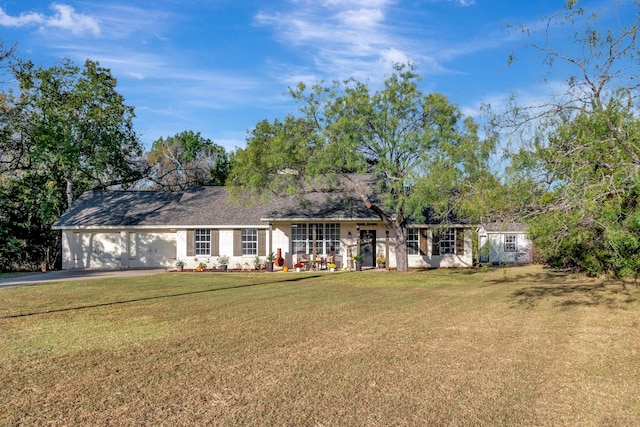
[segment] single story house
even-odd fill
[[[377,257],[386,257],[386,268],[395,268],[394,232],[387,230],[382,221],[357,196],[344,192],[329,193],[317,192],[296,196],[276,197],[267,203],[247,205],[232,202],[225,187],[199,187],[177,192],[133,191],[91,191],[83,194],[52,227],[62,232],[62,269],[121,269],[158,267],[171,268],[179,260],[184,262],[186,268],[194,268],[203,262],[211,269],[218,264],[218,256],[229,256],[228,268],[240,268],[247,264],[252,265],[257,255],[263,259],[271,252],[281,252],[285,265],[291,267],[302,255],[308,259],[322,261],[331,254],[340,268],[352,268],[352,256],[362,253],[364,267],[375,267]],[[407,246],[409,266],[413,268],[468,267],[473,266],[471,226],[463,223],[452,223],[443,228],[440,224],[412,224],[409,229]]]
[[[492,223],[483,224],[477,228],[478,237],[479,259],[480,263],[503,264],[525,264],[533,262],[533,254],[532,243],[527,234],[527,228],[524,224],[509,222],[494,222]]]

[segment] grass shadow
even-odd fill
[[[535,307],[545,300],[551,300],[556,307],[589,307],[602,306],[610,308],[622,308],[638,301],[640,293],[637,289],[626,289],[620,284],[609,284],[604,282],[584,283],[573,283],[571,279],[564,282],[560,281],[553,283],[523,287],[513,292],[512,296],[517,306],[529,309]]]
[[[210,293],[228,290],[271,285],[290,282],[297,282],[319,277],[319,275],[305,275],[305,276],[281,280],[262,283],[254,283],[231,286],[187,292],[183,292],[171,294],[129,299],[125,300],[83,305],[28,313],[23,313],[0,316],[0,319],[6,319],[28,317],[40,315],[69,312],[88,309],[105,307],[121,305],[139,302],[178,297],[200,294]]]

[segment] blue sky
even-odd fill
[[[17,43],[18,55],[39,65],[50,66],[62,58],[69,58],[81,66],[87,57],[108,68],[118,80],[118,90],[136,110],[136,128],[147,148],[154,140],[192,129],[230,150],[244,146],[246,134],[262,119],[281,118],[295,109],[286,89],[301,81],[309,83],[354,77],[375,87],[388,75],[394,62],[413,62],[422,76],[422,91],[444,93],[468,115],[477,115],[481,102],[501,103],[512,90],[525,99],[544,93],[541,77],[544,72],[539,54],[532,49],[525,49],[523,37],[506,24],[522,24],[543,31],[543,18],[562,10],[565,1],[467,0],[158,0],[150,1],[128,0],[75,1],[0,0],[0,38],[7,46]],[[620,18],[620,13],[630,12],[631,0],[621,1],[626,6],[616,11],[615,0],[584,0],[579,4],[599,11],[605,20]],[[565,29],[551,32],[560,44],[567,37]],[[519,61],[507,67],[508,55],[515,50]]]

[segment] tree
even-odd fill
[[[125,187],[139,179],[145,173],[145,164],[141,158],[142,148],[133,129],[133,108],[124,104],[124,99],[116,90],[116,81],[108,70],[89,60],[81,69],[65,59],[61,64],[47,69],[35,66],[30,62],[16,62],[12,64],[12,72],[18,84],[17,91],[8,90],[0,95],[0,137],[0,269],[33,268],[44,262],[52,264],[59,252],[60,234],[51,230],[51,225],[68,207],[76,196],[87,190],[106,188],[113,185]]]
[[[116,80],[107,69],[100,67],[97,62],[87,60],[82,70],[66,58],[60,64],[50,68],[35,67],[30,61],[14,68],[15,76],[19,84],[20,96],[19,104],[23,123],[18,135],[29,144],[29,158],[32,164],[47,165],[50,170],[62,171],[66,184],[66,197],[68,207],[73,201],[74,195],[86,189],[107,188],[114,185],[127,186],[140,179],[145,174],[140,159],[142,150],[138,137],[133,128],[134,108],[124,104],[124,99],[116,90]],[[74,183],[80,180],[86,181],[86,187],[75,189]]]
[[[156,188],[167,190],[181,190],[192,186],[213,185],[223,185],[229,173],[230,163],[229,157],[224,148],[192,131],[184,131],[172,137],[160,138],[153,143],[151,151],[147,155],[147,159],[151,167],[150,177]]]
[[[477,127],[471,119],[464,120],[457,106],[451,103],[441,94],[423,94],[418,87],[420,79],[412,65],[397,65],[380,90],[372,93],[368,85],[352,79],[327,86],[317,84],[308,89],[303,83],[289,91],[300,107],[299,117],[287,116],[284,121],[260,122],[248,137],[247,146],[233,154],[230,182],[235,188],[269,190],[274,194],[290,194],[308,186],[328,188],[334,182],[348,183],[352,173],[369,174],[374,178],[378,200],[370,200],[367,191],[354,182],[348,190],[358,195],[366,206],[378,215],[387,227],[395,233],[396,265],[399,272],[407,271],[408,265],[406,250],[407,225],[410,219],[425,220],[425,207],[432,207],[444,218],[464,204],[457,203],[467,184],[474,182],[478,175],[477,164],[485,162],[491,153],[492,141],[478,138]]]
[[[552,67],[569,66],[574,72],[565,77],[565,91],[556,94],[552,101],[538,105],[514,106],[509,112],[508,120],[501,121],[513,129],[522,129],[534,125],[512,159],[511,176],[520,191],[522,203],[514,207],[517,215],[531,222],[532,237],[542,251],[543,260],[556,265],[582,269],[594,275],[608,272],[617,277],[640,274],[640,216],[639,212],[640,122],[637,117],[636,101],[639,94],[636,73],[638,63],[637,20],[640,3],[634,3],[634,14],[622,13],[618,15],[633,18],[628,26],[603,30],[598,29],[598,15],[577,7],[577,1],[568,1],[564,14],[550,18],[543,43],[537,43],[530,31],[525,32],[532,37],[531,45],[543,53],[545,63]],[[563,50],[548,44],[552,38],[550,32],[558,28],[560,23],[581,29],[573,34],[573,44]]]

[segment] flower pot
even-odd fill
[[[269,272],[273,272],[273,268],[274,264],[273,262],[269,262],[269,260],[266,264],[268,273]]]
[[[223,271],[227,271],[227,265],[223,264],[221,265],[220,266],[220,270]]]
[[[382,269],[386,268],[386,263],[378,263],[378,268],[384,268]]]
[[[177,266],[176,269],[179,272],[183,272],[184,268],[184,266]]]
[[[301,268],[300,267],[296,267],[296,272],[301,272]]]
[[[335,272],[335,268],[330,268],[330,270],[329,268],[330,272]]]
[[[358,261],[355,261],[355,265],[356,271],[362,271],[362,262]]]

